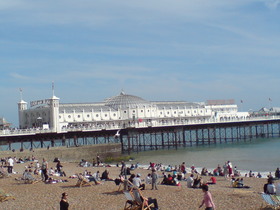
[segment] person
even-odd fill
[[[201,205],[198,207],[200,208],[204,205],[206,206],[205,210],[211,210],[215,209],[215,205],[212,199],[212,195],[211,194],[208,190],[208,186],[206,185],[202,185],[202,187],[201,187],[204,194],[204,195]]]
[[[259,171],[256,177],[258,178],[262,178],[262,176]]]
[[[66,176],[66,174],[62,169],[63,166],[62,165],[60,161],[58,159],[57,166],[56,164],[57,171],[60,175],[61,176]]]
[[[227,178],[228,172],[228,166],[226,161],[225,164],[223,166],[223,173],[225,178]]]
[[[203,176],[207,176],[208,174],[208,170],[204,167],[203,169],[202,167],[201,175]]]
[[[275,172],[275,178],[280,179],[280,169],[278,167]]]
[[[41,172],[42,170],[41,174],[42,178],[43,181],[47,181],[48,179],[48,163],[45,159],[44,157],[43,160],[41,167]]]
[[[254,174],[251,169],[249,172],[249,177],[254,177]]]
[[[68,194],[64,192],[63,194],[62,192],[62,197],[60,203],[60,210],[68,210],[69,208],[69,204],[67,198]]]
[[[130,169],[131,171],[135,169],[135,168],[134,164],[131,164]]]
[[[126,165],[124,161],[121,161],[121,171],[120,175],[124,175],[126,179],[127,172],[126,167]]]
[[[152,184],[152,180],[150,172],[146,177],[145,180],[145,182],[148,186],[148,184]]]
[[[193,186],[194,181],[193,176],[195,175],[191,174],[187,179],[186,182],[187,180],[187,186],[188,188],[192,188]]]
[[[208,184],[216,184],[216,179],[213,175],[207,183]]]
[[[98,182],[100,180],[99,173],[100,175],[99,169],[97,172],[93,174],[93,176]]]
[[[157,174],[155,169],[152,169],[152,175],[151,173],[152,183],[152,191],[153,189],[158,190],[157,185],[158,178],[158,174]]]
[[[113,181],[113,179],[109,178],[109,172],[107,169],[102,173],[101,178],[101,180],[109,181]]]
[[[266,189],[266,192],[264,193],[271,194],[275,194],[276,192],[276,188],[274,184],[274,182],[272,178],[270,178],[269,177],[268,182]]]
[[[98,154],[96,158],[97,162],[97,166],[99,166],[101,164],[101,160],[99,155]]]
[[[140,176],[141,178],[141,174],[136,174],[138,175],[134,178],[133,179],[133,185],[141,189],[141,190],[145,190],[145,184],[144,183],[142,184],[141,180]]]
[[[14,161],[12,157],[9,157],[8,160],[8,173],[13,173],[13,171]]]
[[[228,169],[228,174],[230,178],[233,174],[233,169],[232,164],[229,160],[227,163]]]
[[[181,165],[180,169],[183,174],[184,174],[188,173],[186,171],[186,166],[184,161]]]
[[[202,178],[197,176],[194,180],[192,188],[201,188],[202,184]]]

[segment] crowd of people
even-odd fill
[[[90,164],[85,160],[81,160],[78,166],[85,167],[92,167],[97,169],[96,172],[92,173],[89,168],[86,168],[83,173],[79,173],[75,175],[69,176],[72,178],[85,179],[89,182],[93,182],[97,185],[101,184],[106,181],[124,182],[124,180],[128,179],[128,189],[138,189],[142,191],[147,189],[154,190],[159,190],[160,186],[159,185],[184,186],[195,189],[200,188],[204,194],[203,200],[200,206],[201,208],[204,204],[208,209],[215,208],[211,193],[209,191],[209,186],[217,184],[217,177],[221,176],[230,181],[233,188],[250,188],[246,186],[242,177],[236,166],[234,168],[229,160],[222,166],[218,165],[214,170],[210,171],[205,167],[200,170],[193,165],[188,169],[185,162],[177,166],[158,164],[150,162],[148,168],[149,172],[146,177],[142,177],[140,173],[133,173],[140,167],[139,163],[128,165],[123,161],[115,166],[120,167],[120,173],[118,178],[111,177],[108,165],[103,164],[100,157],[97,156],[95,164]],[[23,179],[31,179],[32,175],[41,175],[41,179],[46,183],[54,183],[54,176],[66,177],[66,173],[63,169],[63,165],[59,159],[55,159],[56,167],[54,168],[50,167],[48,162],[44,157],[41,163],[33,156],[24,159],[13,157],[1,158],[2,165],[1,168],[7,168],[7,172],[11,174],[14,173],[13,168],[14,164],[19,163],[27,163],[27,164],[23,173]],[[280,179],[280,171],[278,167],[275,172],[275,176],[269,175],[267,182],[263,188],[264,193],[280,195],[280,183],[276,186],[274,181]],[[62,209],[67,209],[69,205],[67,198],[67,193],[63,193],[60,204]],[[254,175],[252,171],[250,171],[248,177],[260,177],[260,175]],[[102,167],[106,167],[101,171]]]

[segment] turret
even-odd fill
[[[50,100],[50,129],[51,127],[54,131],[59,132],[60,132],[59,119],[59,98],[53,95],[53,96]]]
[[[19,128],[23,128],[24,126],[24,111],[27,110],[27,102],[26,102],[21,99],[19,103],[18,101],[18,108],[19,124]]]

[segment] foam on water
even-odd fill
[[[179,165],[183,162],[186,162],[187,167],[194,165],[198,168],[206,167],[210,171],[217,167],[218,163],[221,167],[226,161],[230,160],[234,167],[235,165],[242,175],[248,174],[251,169],[256,176],[259,171],[265,178],[271,171],[273,175],[277,167],[280,167],[279,157],[280,139],[278,138],[273,138],[271,139],[258,139],[247,142],[243,142],[226,144],[221,144],[184,148],[176,150],[162,150],[141,152],[137,154],[132,154],[136,159],[132,162],[143,164],[148,166],[149,162],[161,163],[164,165],[173,165],[171,166]]]

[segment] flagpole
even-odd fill
[[[52,83],[52,94],[54,97],[54,80]]]
[[[22,102],[23,98],[22,93],[22,88],[19,88],[20,94],[20,99]]]

